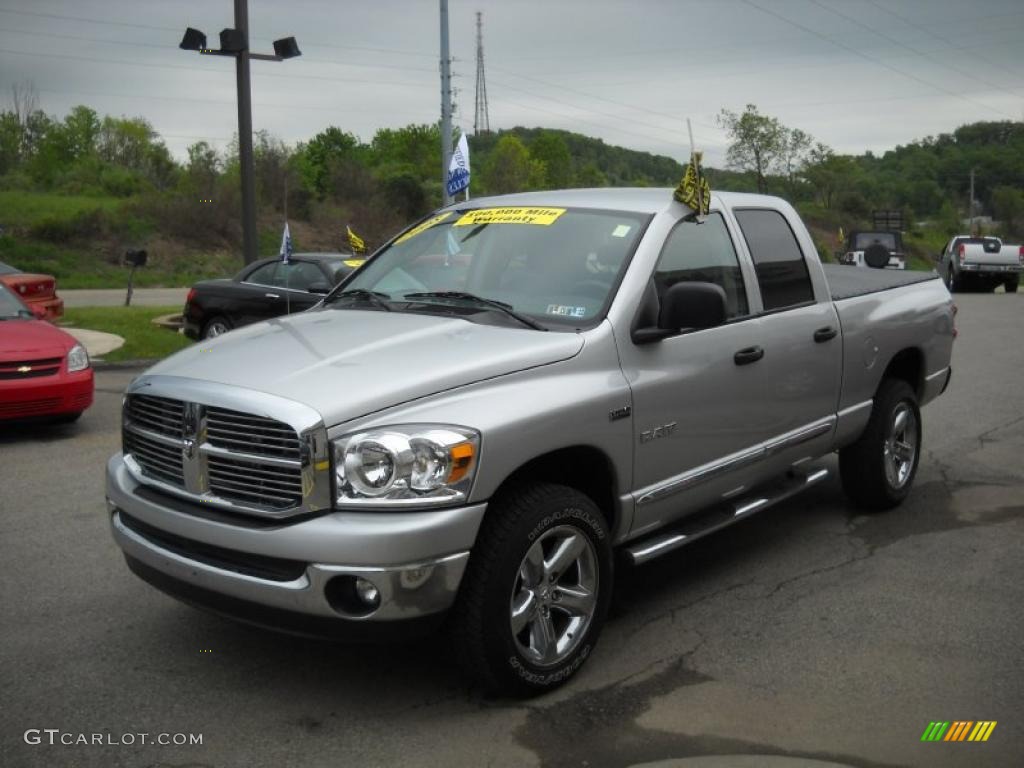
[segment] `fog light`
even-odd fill
[[[362,578],[357,577],[355,581],[355,590],[358,597],[367,607],[372,608],[378,607],[380,603],[380,595],[378,590],[375,585],[371,582]]]

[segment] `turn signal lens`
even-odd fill
[[[452,459],[451,469],[447,479],[447,483],[456,483],[468,475],[474,459],[475,448],[473,444],[469,442],[464,442],[452,447],[449,452]]]

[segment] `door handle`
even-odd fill
[[[763,358],[764,354],[763,348],[759,346],[753,346],[737,351],[734,356],[734,361],[736,365],[745,365],[753,363]]]
[[[822,343],[830,340],[836,337],[838,333],[836,328],[828,326],[816,330],[813,335],[813,338],[816,343]]]
[[[268,298],[280,298],[279,294],[271,293],[265,293],[265,297]]]

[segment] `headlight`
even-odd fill
[[[448,504],[464,500],[468,495],[476,467],[480,440],[478,431],[444,425],[407,425],[366,431],[342,437],[332,442],[336,507],[399,507]]]
[[[89,367],[90,361],[86,350],[81,344],[76,344],[69,352],[67,356],[68,372],[74,372],[83,370]]]

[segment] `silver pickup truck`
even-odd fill
[[[1008,293],[1016,293],[1021,275],[1024,271],[1024,245],[1008,244],[995,237],[955,236],[948,242],[941,256],[937,270],[945,277],[949,291],[954,292],[975,288],[991,292],[1001,284]]]
[[[948,385],[955,313],[948,290],[935,273],[822,268],[810,236],[792,207],[775,197],[716,193],[704,218],[672,199],[671,189],[616,189],[532,193],[469,201],[439,211],[396,237],[311,311],[239,329],[171,356],[133,381],[123,401],[123,450],[108,461],[106,493],[113,533],[133,573],[184,601],[260,625],[293,632],[368,637],[446,625],[459,659],[483,686],[525,695],[550,689],[572,676],[590,655],[604,622],[617,564],[644,563],[821,482],[833,464],[816,461],[838,450],[842,485],[855,504],[874,509],[894,507],[910,492],[922,448],[921,407]]]

